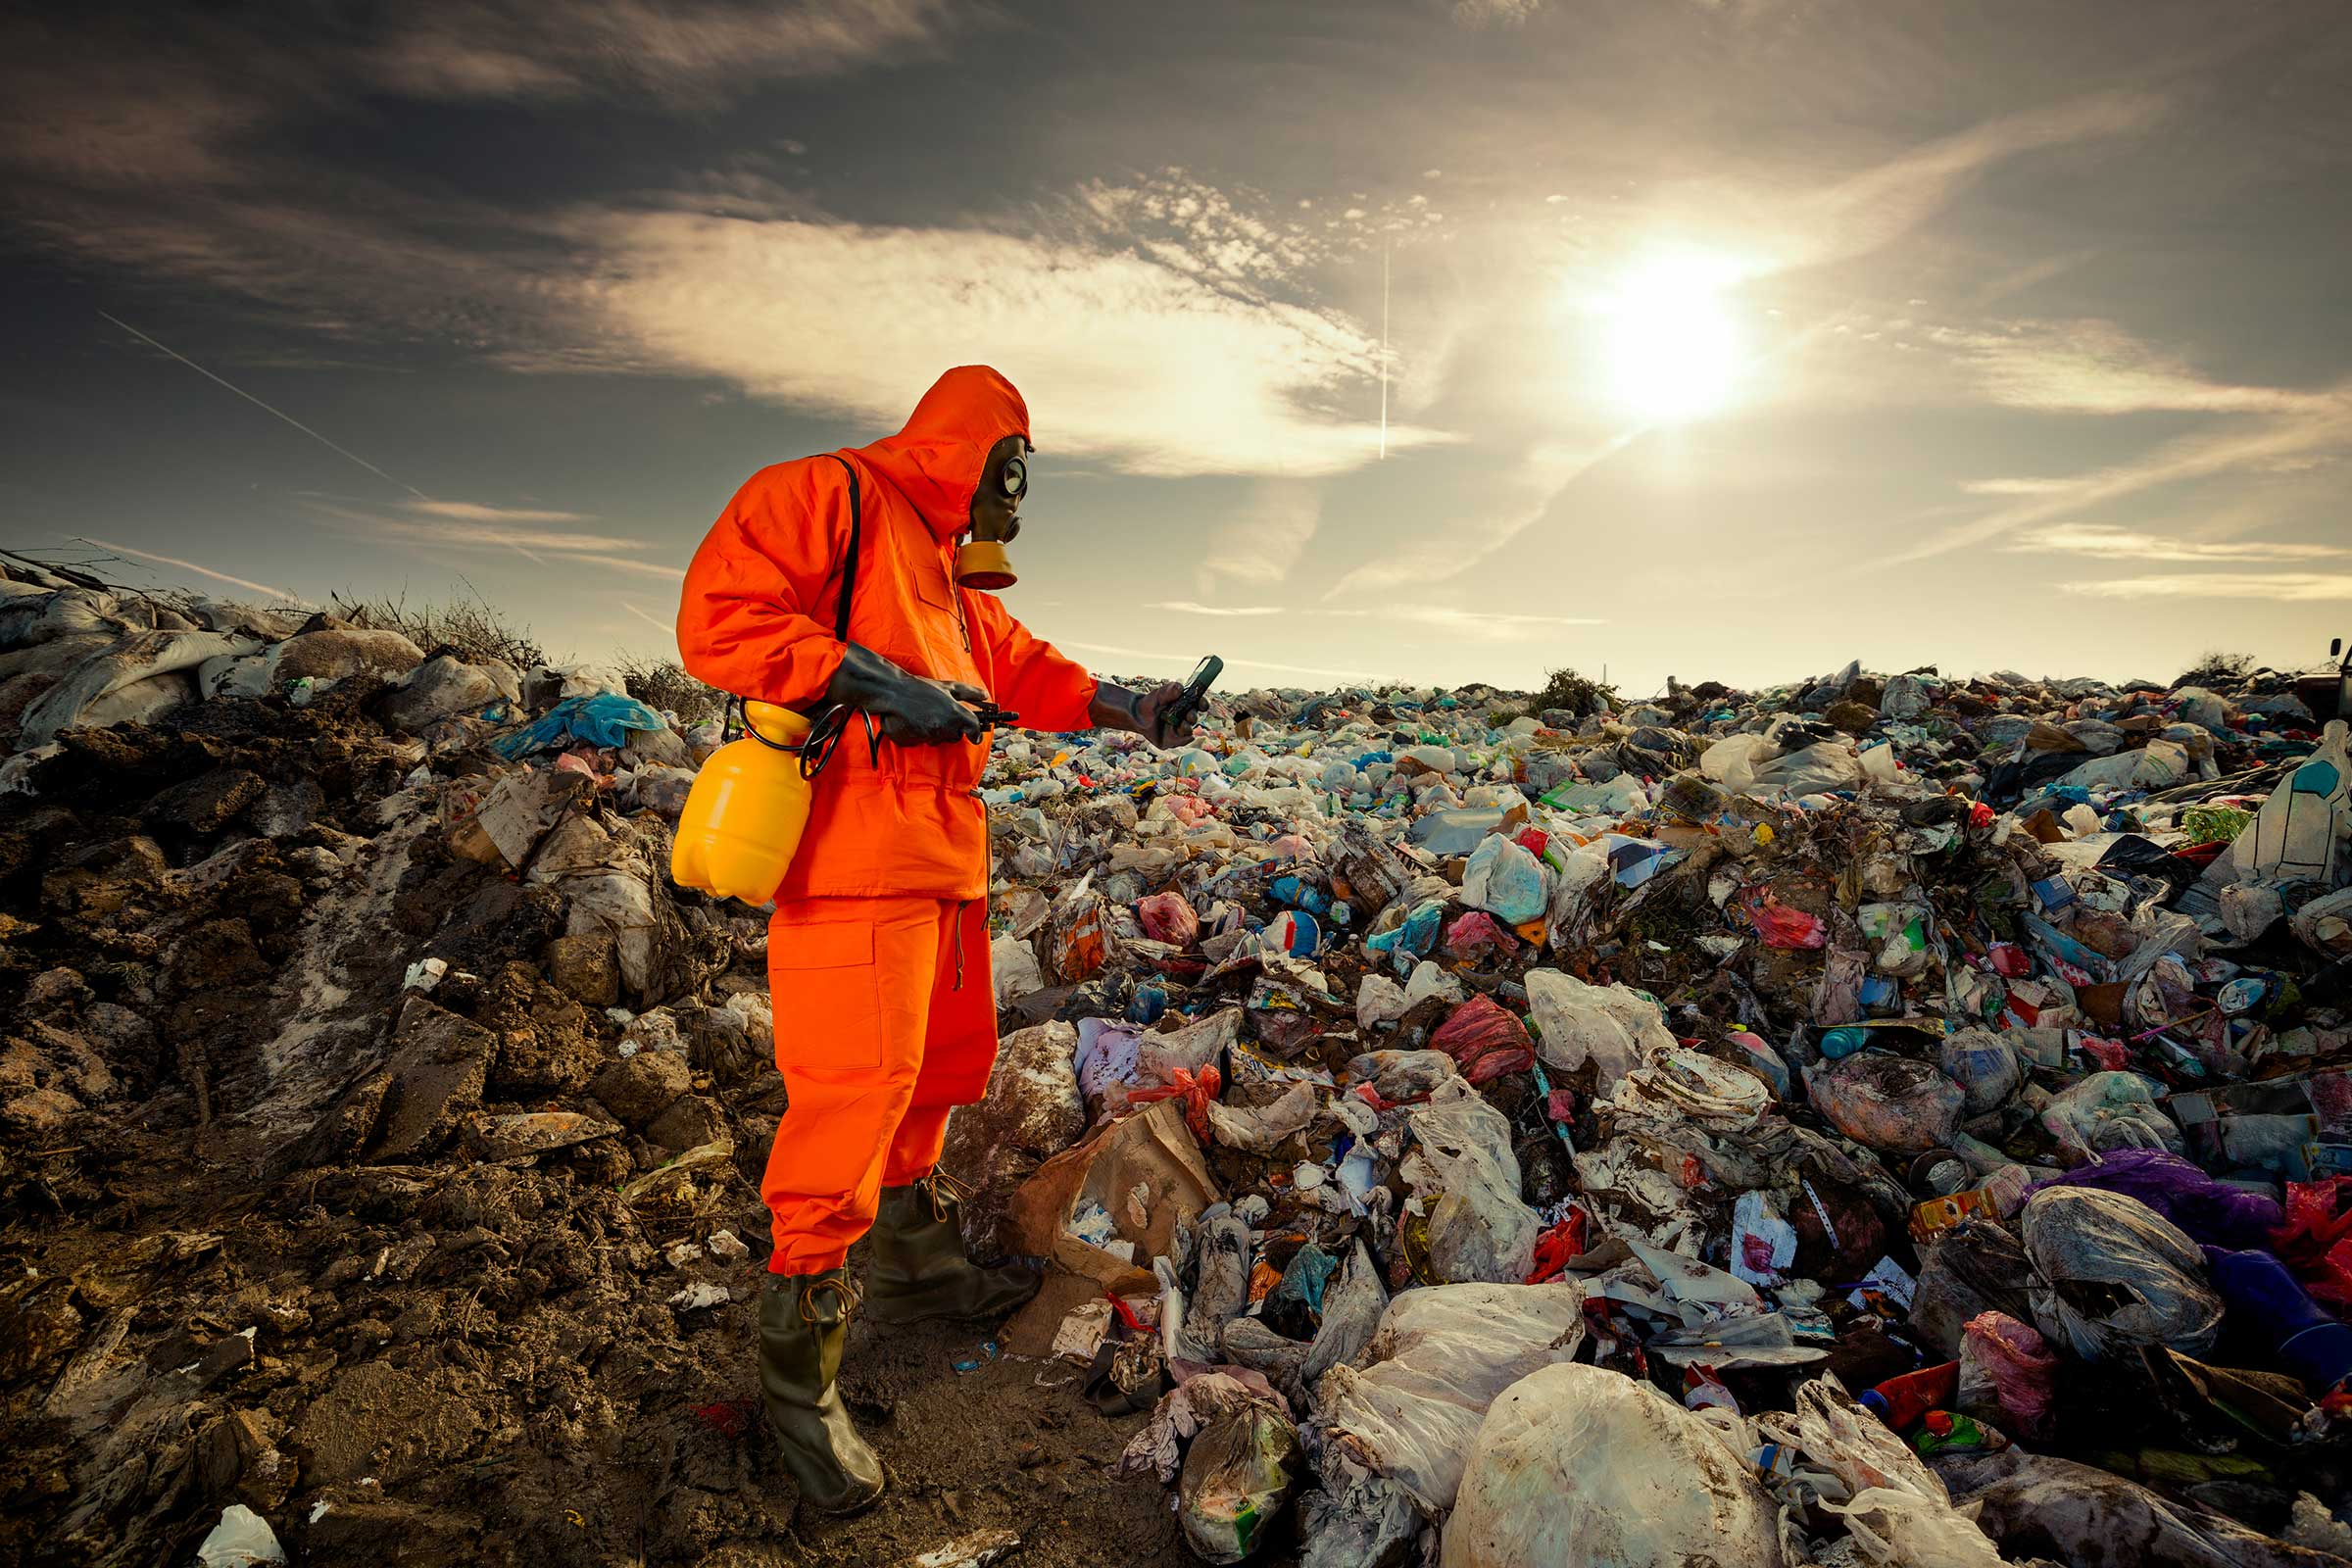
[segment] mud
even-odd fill
[[[756,1405],[755,1320],[768,1236],[756,1181],[784,1098],[765,1052],[762,931],[655,877],[658,928],[635,952],[638,976],[662,994],[625,996],[617,939],[570,920],[571,889],[452,856],[437,797],[469,763],[444,755],[416,782],[424,748],[372,722],[368,690],[344,686],[307,711],[274,701],[204,704],[186,729],[70,732],[33,799],[0,798],[0,1558],[37,1564],[184,1563],[231,1500],[270,1519],[293,1563],[897,1564],[981,1529],[1010,1529],[1029,1564],[1190,1562],[1163,1497],[1110,1473],[1140,1416],[1105,1421],[1080,1398],[1075,1367],[990,1352],[981,1330],[854,1328],[842,1390],[894,1475],[893,1492],[865,1517],[825,1523],[801,1511]],[[597,841],[666,862],[662,824],[588,804]],[[403,988],[423,958],[440,959],[440,979]]]

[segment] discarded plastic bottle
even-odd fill
[[[1819,1042],[1819,1049],[1824,1058],[1837,1059],[1857,1052],[1869,1044],[1870,1032],[1866,1029],[1853,1026],[1844,1026],[1828,1030]]]
[[[677,884],[759,906],[772,899],[795,854],[809,813],[812,786],[801,773],[799,752],[782,749],[800,745],[810,729],[809,719],[796,711],[760,702],[745,702],[746,722],[755,732],[717,750],[699,771],[682,811],[673,845],[671,875]]]
[[[1959,1363],[1955,1360],[1889,1379],[1863,1393],[1858,1401],[1897,1432],[1907,1431],[1932,1409],[1947,1408],[1956,1400]]]
[[[1330,895],[1296,875],[1287,875],[1275,879],[1270,888],[1272,897],[1283,904],[1318,916],[1328,913],[1331,907]]]

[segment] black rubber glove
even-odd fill
[[[1090,710],[1090,718],[1096,726],[1124,730],[1142,735],[1157,747],[1168,748],[1186,738],[1176,733],[1162,716],[1167,706],[1184,691],[1183,682],[1167,681],[1146,693],[1100,682]]]
[[[987,729],[970,704],[987,702],[986,694],[971,686],[915,676],[862,646],[846,644],[844,658],[824,695],[827,702],[869,712],[882,722],[884,736],[902,744],[948,744],[984,739]]]

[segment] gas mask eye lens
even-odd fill
[[[1000,482],[1003,493],[1006,499],[1017,499],[1024,495],[1027,482],[1027,470],[1025,463],[1021,458],[1015,457],[1006,461],[1002,469]]]

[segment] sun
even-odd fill
[[[1606,371],[1612,396],[1628,413],[1652,423],[1674,423],[1702,417],[1723,409],[1738,390],[1741,362],[1739,328],[1722,295],[1737,276],[1736,268],[1702,255],[1665,257],[1645,264],[1595,303],[1602,321]]]

